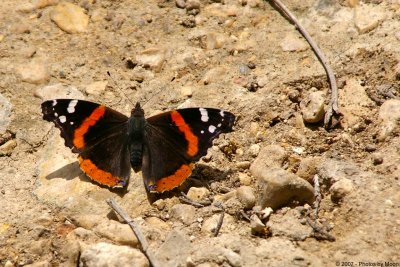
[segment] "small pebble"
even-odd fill
[[[184,96],[188,97],[192,97],[193,93],[192,88],[189,86],[185,86],[181,88],[181,94]]]
[[[165,50],[156,48],[151,48],[141,52],[140,54],[136,55],[136,59],[135,57],[137,63],[145,68],[149,68],[155,72],[157,73],[160,72],[164,64],[165,60]]]
[[[11,155],[12,152],[17,145],[17,141],[14,139],[8,141],[7,142],[0,146],[0,156],[7,156]]]
[[[346,178],[341,178],[341,179],[333,184],[330,189],[331,197],[331,199],[335,202],[336,202],[342,199],[351,192],[352,192],[354,188],[353,183],[352,181]]]
[[[256,197],[253,191],[253,188],[252,188],[248,186],[242,186],[238,188],[236,192],[236,195],[239,201],[243,204],[245,209],[250,209],[255,205],[256,201]]]
[[[236,163],[236,167],[242,169],[249,169],[251,165],[252,164],[248,161],[241,161],[243,162],[238,162]]]
[[[245,75],[249,74],[250,70],[250,69],[247,65],[243,64],[240,64],[239,67],[239,72],[241,75]]]
[[[201,228],[201,231],[207,233],[213,234],[215,230],[217,227],[221,215],[219,214],[214,214],[209,218],[204,221]],[[228,230],[225,229],[229,229],[228,227],[233,224],[234,220],[234,219],[231,215],[227,214],[225,214],[222,226],[220,230],[220,234]]]
[[[17,71],[21,77],[22,81],[33,84],[42,84],[48,82],[50,78],[50,74],[46,63],[41,60],[32,60],[32,61],[24,65],[20,65],[17,69]]]
[[[86,86],[86,93],[90,95],[98,96],[99,95],[106,90],[106,89],[108,82],[109,81],[96,81]]]
[[[372,160],[374,165],[379,165],[383,163],[383,157],[381,153],[374,153],[372,156]]]
[[[175,204],[171,209],[170,214],[171,218],[177,219],[186,225],[189,225],[196,221],[196,208],[190,205],[184,204]]]
[[[308,123],[316,123],[320,121],[324,118],[325,111],[324,106],[325,108],[325,93],[321,91],[316,91],[318,92],[311,92],[300,104],[300,109],[302,113],[304,121]]]
[[[175,3],[178,8],[182,8],[182,9],[186,7],[186,1],[184,0],[176,0]]]
[[[296,36],[288,35],[283,40],[280,45],[283,51],[288,52],[298,52],[306,50],[308,47],[307,43]]]
[[[251,62],[246,65],[251,69],[255,69],[256,67],[257,66],[253,63]]]
[[[256,144],[252,144],[249,149],[249,154],[253,157],[257,157],[260,151],[260,145]]]
[[[253,214],[250,218],[250,226],[252,234],[260,234],[264,233],[266,225],[265,227],[265,225],[259,218],[256,214]]]
[[[260,127],[258,122],[251,122],[250,125],[250,127],[249,131],[250,135],[254,137],[255,136],[256,136],[259,131],[259,129]]]
[[[200,1],[198,0],[187,0],[186,3],[186,8],[187,10],[196,9],[200,9]]]
[[[273,209],[269,207],[267,207],[260,212],[260,213],[262,217],[263,220],[267,219],[272,213],[273,211]]]
[[[156,207],[157,209],[161,211],[162,210],[165,208],[166,204],[164,200],[162,199],[158,199],[158,200],[152,203],[152,205]]]
[[[241,185],[249,186],[252,182],[252,180],[250,176],[245,173],[241,173],[241,172],[237,175],[239,176],[239,180]]]
[[[373,144],[368,144],[365,146],[365,150],[368,152],[372,152],[376,150],[376,146]]]
[[[191,187],[188,192],[187,195],[191,200],[198,201],[204,200],[210,195],[210,191],[207,188],[203,187],[198,188],[196,187]]]

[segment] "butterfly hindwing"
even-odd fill
[[[152,141],[146,142],[143,158],[142,170],[146,186],[151,191],[162,192],[178,186],[188,178],[192,171],[192,162],[197,160],[206,154],[208,148],[212,145],[212,141],[220,134],[231,130],[235,119],[234,115],[228,112],[210,108],[189,108],[185,109],[176,110],[160,114],[147,119],[147,125],[145,129],[146,139]]]
[[[42,105],[43,118],[54,123],[58,129],[59,128],[67,146],[71,148],[73,152],[79,153],[79,158],[81,169],[93,180],[103,185],[114,187],[119,187],[124,186],[129,178],[130,173],[129,154],[127,147],[127,125],[128,117],[114,110],[92,102],[82,100],[70,99],[56,99],[43,102]]]

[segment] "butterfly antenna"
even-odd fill
[[[164,88],[161,88],[155,92],[150,98],[146,100],[142,106],[144,107],[146,104],[150,102],[150,100],[151,100]]]
[[[107,70],[107,74],[115,85],[115,86],[125,97],[132,105],[133,106],[135,105],[128,97],[122,89],[121,91],[121,89],[118,85],[117,83],[111,75],[112,74],[108,71]]]

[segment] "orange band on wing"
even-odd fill
[[[81,168],[85,173],[87,175],[93,180],[99,183],[100,184],[105,185],[111,187],[120,187],[124,186],[124,181],[120,178],[114,176],[110,173],[100,169],[89,159],[84,159],[81,157],[79,157],[80,166]]]
[[[198,139],[196,135],[194,135],[188,124],[184,121],[184,119],[179,112],[175,111],[171,111],[171,118],[175,125],[178,127],[179,131],[183,133],[188,143],[187,152],[188,156],[195,156],[198,152]]]
[[[73,143],[76,148],[81,149],[85,147],[85,143],[84,138],[85,135],[88,131],[91,126],[95,125],[98,120],[104,116],[106,110],[104,106],[99,106],[93,111],[89,117],[85,119],[81,125],[75,130],[74,134]]]
[[[173,174],[169,176],[165,177],[161,179],[156,182],[156,187],[155,191],[160,193],[165,191],[170,190],[180,185],[191,175],[192,171],[193,164],[189,164],[187,165],[183,165]]]

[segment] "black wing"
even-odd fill
[[[71,148],[74,153],[79,153],[80,167],[91,179],[103,185],[114,187],[120,187],[126,185],[130,175],[130,167],[128,147],[127,126],[128,117],[114,110],[99,104],[83,100],[69,99],[54,99],[42,103],[42,108],[43,118],[54,123],[60,130],[66,146]]]
[[[231,131],[235,118],[233,114],[229,112],[210,108],[187,108],[164,113],[148,118],[145,131],[147,143],[145,145],[142,168],[145,183],[149,191],[162,192],[178,186],[188,178],[192,172],[193,162],[199,159],[207,153],[208,148],[212,146],[212,140],[222,133]]]

